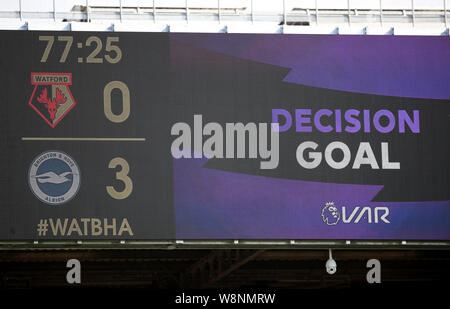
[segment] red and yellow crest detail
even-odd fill
[[[72,83],[72,73],[31,73],[31,84],[35,86],[33,92],[29,101],[29,105],[53,128],[61,121],[76,104],[69,88]]]

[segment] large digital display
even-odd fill
[[[229,34],[78,32],[0,31],[0,150],[0,240],[37,239],[353,239],[450,240],[450,165],[449,156],[450,126],[450,42],[449,37]]]

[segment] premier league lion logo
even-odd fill
[[[335,205],[334,207],[334,202],[327,202],[325,206],[322,210],[322,220],[328,225],[335,225],[339,222],[340,218],[340,214],[339,211]]]

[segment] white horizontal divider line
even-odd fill
[[[103,141],[126,142],[142,142],[146,141],[146,138],[136,137],[130,137],[132,138],[124,137],[22,137],[21,140],[24,141]]]

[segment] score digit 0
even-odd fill
[[[130,113],[130,93],[128,88],[126,84],[120,81],[111,81],[105,86],[104,91],[104,111],[106,118],[112,122],[116,123],[120,123],[125,121],[129,117]],[[117,115],[112,112],[111,101],[111,94],[113,89],[119,89],[122,94],[122,112]]]

